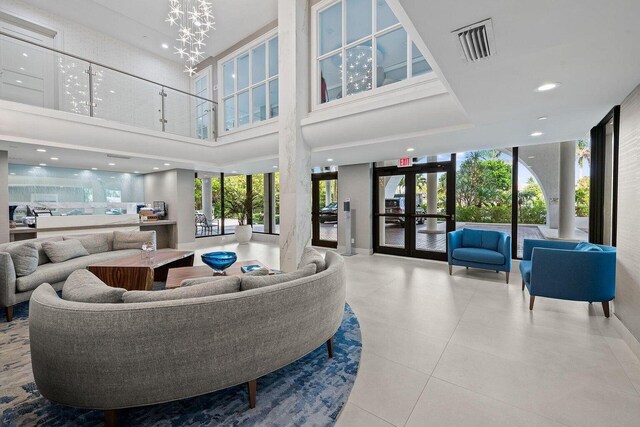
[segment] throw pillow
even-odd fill
[[[209,283],[217,281],[221,279],[224,279],[230,277],[228,276],[220,275],[222,276],[212,276],[195,278],[189,279],[185,279],[180,283],[180,287],[183,287],[196,285],[204,283]]]
[[[75,239],[73,240],[69,240],[58,242],[43,242],[42,245],[43,249],[50,260],[54,263],[63,262],[75,258],[90,255],[83,246],[80,241]]]
[[[76,270],[70,274],[65,283],[62,290],[62,299],[69,301],[88,303],[121,303],[123,295],[127,289],[112,287],[107,285],[90,272],[86,270]]]
[[[310,276],[316,273],[316,263],[311,263],[305,266],[300,269],[293,272],[266,276],[243,276],[241,283],[241,291],[256,289],[277,284],[288,282]]]
[[[17,277],[27,276],[36,271],[38,264],[39,257],[38,256],[38,250],[36,244],[31,242],[26,243],[7,248],[7,251],[11,256],[14,266],[15,272]]]
[[[155,231],[129,231],[131,232],[114,231],[113,250],[136,249],[141,249],[144,242],[152,241],[155,248],[156,244],[156,235]]]
[[[238,292],[240,288],[240,278],[236,276],[226,277],[206,283],[202,283],[174,289],[157,291],[129,291],[124,293],[123,298],[124,303],[137,303],[185,299],[219,295]]]
[[[38,240],[38,241],[33,242],[35,243],[38,250],[38,257],[39,255],[38,265],[42,265],[50,262],[50,260],[47,256],[43,248],[42,247],[42,242],[47,241],[62,241],[64,237],[60,236],[54,236],[54,237],[39,239]]]
[[[320,272],[324,271],[326,267],[326,263],[324,258],[318,251],[311,247],[304,248],[304,250],[300,261],[298,265],[298,269],[306,266],[312,263],[316,265],[316,272]]]
[[[269,275],[269,269],[265,267],[261,267],[261,268],[248,272],[243,274],[243,277],[260,276],[265,276]]]
[[[578,243],[574,250],[579,251],[588,251],[600,252],[604,251],[598,246],[594,244],[587,242],[582,242]]]
[[[106,234],[102,233],[98,233],[94,234],[83,235],[73,236],[65,236],[63,240],[78,240],[87,251],[90,254],[103,253],[109,251],[109,247],[108,238]]]

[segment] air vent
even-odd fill
[[[496,54],[491,18],[483,21],[461,28],[452,32],[457,37],[459,49],[463,58],[468,62],[476,62],[487,58]]]
[[[109,158],[124,159],[131,159],[131,157],[127,156],[118,155],[114,154],[107,154],[108,159]]]

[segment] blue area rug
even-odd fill
[[[257,405],[255,409],[248,409],[248,396],[245,384],[198,397],[162,404],[118,411],[118,421],[120,426],[149,426],[153,425],[180,426],[208,425],[223,426],[252,426],[257,425],[280,426],[330,426],[334,424],[351,391],[359,365],[361,350],[361,335],[359,323],[350,307],[346,305],[342,323],[334,338],[334,357],[329,360],[325,344],[295,362],[257,380]],[[39,425],[54,426],[101,426],[104,420],[102,411],[80,410],[52,403],[40,395],[33,380],[30,368],[28,334],[28,304],[18,304],[14,310],[14,321],[0,328],[0,345],[10,350],[3,353],[3,362],[0,368],[0,407],[2,411],[1,426]]]

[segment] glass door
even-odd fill
[[[312,245],[334,248],[337,248],[338,208],[338,191],[337,193],[338,176],[337,172],[312,174]]]
[[[398,255],[441,260],[447,260],[446,232],[455,230],[455,187],[453,167],[455,158],[450,161],[420,164],[404,169],[393,167],[378,168],[375,172],[374,201],[374,247],[376,252]]]

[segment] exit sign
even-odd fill
[[[411,167],[413,164],[413,158],[411,157],[403,157],[398,160],[398,167]]]

